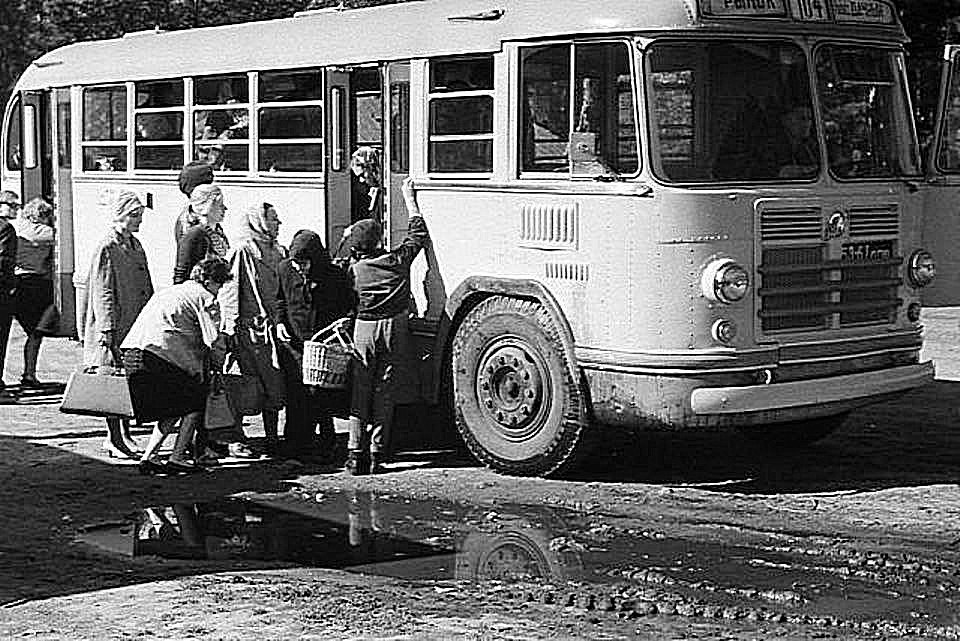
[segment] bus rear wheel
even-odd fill
[[[484,300],[467,313],[456,332],[451,349],[455,416],[458,430],[473,456],[496,471],[519,475],[548,475],[557,473],[571,463],[580,443],[586,420],[583,395],[571,372],[561,336],[551,316],[543,306],[533,301],[496,296]]]
[[[740,432],[753,441],[765,445],[777,448],[794,447],[800,447],[812,444],[827,437],[836,430],[840,428],[849,416],[849,411],[841,414],[813,419],[745,428],[740,428]]]

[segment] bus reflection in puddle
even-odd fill
[[[158,558],[199,564],[205,572],[228,568],[296,565],[327,568],[412,579],[448,579],[471,580],[504,579],[581,579],[583,567],[579,545],[557,547],[557,541],[567,541],[565,524],[551,511],[524,509],[520,512],[480,512],[445,503],[409,500],[367,492],[335,492],[309,500],[288,496],[266,500],[233,498],[203,503],[182,503],[138,509],[129,520],[87,527],[76,540],[96,550],[141,559]]]

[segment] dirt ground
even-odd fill
[[[928,310],[926,356],[938,362],[938,381],[897,400],[857,411],[841,431],[813,447],[772,454],[732,433],[607,438],[593,466],[564,481],[501,477],[450,451],[405,452],[385,476],[352,478],[338,470],[279,461],[229,462],[216,470],[187,477],[141,477],[135,465],[103,456],[99,420],[59,414],[57,389],[20,394],[17,403],[0,407],[0,638],[65,639],[868,639],[960,638],[960,493],[956,484],[959,447],[956,400],[960,391],[960,309]],[[64,381],[79,359],[77,344],[60,339],[44,345],[40,373],[45,380]],[[14,336],[4,379],[18,380],[22,335]]]

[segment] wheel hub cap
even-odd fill
[[[533,423],[543,404],[544,376],[540,365],[521,344],[501,344],[488,351],[480,361],[480,370],[477,379],[477,393],[482,411],[494,422],[515,438],[522,438],[526,430]]]

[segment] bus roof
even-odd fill
[[[177,31],[139,32],[115,39],[76,43],[51,51],[34,62],[19,80],[17,90],[245,71],[349,64],[500,50],[503,41],[581,34],[610,33],[692,27],[698,24],[698,0],[496,0],[424,0],[357,9],[305,11],[290,18]],[[742,20],[742,14],[719,22],[714,14],[705,16],[710,24],[742,29],[754,20]],[[759,0],[699,0],[702,5],[751,3]],[[767,4],[786,0],[762,0]],[[790,30],[788,20],[780,24]],[[883,29],[889,39],[891,28]],[[887,0],[863,0],[882,3]]]

